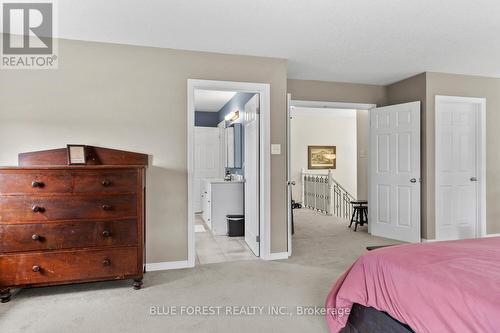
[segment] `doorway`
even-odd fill
[[[206,263],[250,259],[250,257],[268,259],[270,252],[269,240],[270,226],[270,134],[270,88],[268,84],[199,80],[188,80],[188,246],[188,255],[190,266]],[[209,247],[218,247],[217,258],[196,259],[200,249],[197,245],[215,240]],[[199,102],[203,100],[207,106],[218,102],[223,105],[213,106],[213,110],[203,110]],[[202,120],[211,122],[202,124]]]
[[[288,185],[289,256],[292,255],[292,241],[296,242],[299,252],[309,248],[322,237],[343,234],[347,228],[352,212],[351,202],[357,199],[367,200],[367,192],[368,110],[374,108],[375,104],[330,102],[292,100],[289,94],[288,99],[287,147],[288,165],[287,171]],[[358,232],[360,241],[364,241],[363,234],[367,233],[366,224]],[[319,152],[321,161],[314,161],[314,148]],[[296,231],[292,238],[292,230]]]
[[[436,240],[448,240],[480,237],[486,234],[486,218],[485,163],[486,153],[485,146],[485,110],[486,100],[482,98],[473,98],[446,96],[435,96],[436,141],[435,152],[436,234]]]
[[[363,121],[365,125],[365,137],[358,137],[360,143],[364,142],[365,146],[358,147],[357,165],[358,169],[358,183],[362,183],[364,178],[366,184],[363,192],[363,186],[358,186],[358,194],[366,191],[368,204],[368,234],[386,239],[392,239],[393,243],[398,241],[413,242],[420,242],[420,230],[421,226],[420,215],[420,189],[421,185],[420,170],[420,101],[377,108],[372,104],[298,101],[294,101],[289,98],[289,119],[291,115],[291,108],[295,106],[315,107],[319,109],[352,109],[361,111]],[[291,203],[292,188],[297,182],[292,178],[290,167],[288,171],[289,202]],[[340,196],[347,199],[338,203],[334,201],[334,207],[339,207],[342,214],[342,204],[347,204],[351,199],[348,193]],[[293,209],[289,206],[289,221],[293,222]],[[290,118],[288,124],[288,141],[290,146]],[[325,199],[324,193],[317,193],[316,198]],[[336,191],[330,191],[325,192],[333,196]],[[289,244],[291,244],[291,234],[289,234]],[[291,152],[288,150],[289,162]],[[325,182],[330,183],[329,177]],[[375,239],[369,238],[370,242]]]

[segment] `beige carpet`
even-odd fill
[[[293,239],[293,255],[289,260],[269,262],[260,260],[233,262],[203,265],[188,269],[146,273],[143,290],[133,291],[130,281],[118,281],[65,286],[25,289],[13,296],[11,302],[0,305],[0,332],[10,333],[19,332],[55,333],[62,332],[230,332],[327,332],[323,316],[296,316],[296,306],[322,306],[327,293],[335,280],[364,250],[367,245],[389,244],[394,242],[368,235],[365,228],[358,229],[356,233],[346,227],[346,222],[302,209],[295,211],[296,233]],[[221,308],[221,314],[209,316],[167,315],[156,316],[150,315],[150,306],[160,306],[165,312],[168,306],[175,306],[177,311],[181,313],[181,306],[194,306],[198,305],[222,306],[264,306],[263,315],[232,316],[224,314],[229,308]],[[266,315],[272,305],[276,311],[281,311],[283,315]]]

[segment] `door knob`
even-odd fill
[[[472,182],[477,182],[478,181],[477,177],[471,177],[470,180]]]
[[[296,182],[294,181],[288,181],[287,183],[288,185],[292,185],[295,186],[296,184]]]
[[[416,183],[417,182],[416,178],[411,178],[413,179],[410,179],[411,184],[412,183]]]

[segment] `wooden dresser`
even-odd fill
[[[148,161],[148,155],[102,148],[86,146],[87,165],[68,166],[67,148],[19,154],[19,167],[0,168],[0,298],[2,302],[10,301],[10,288],[38,286],[120,279],[134,279],[134,288],[141,289],[143,275],[145,167]]]

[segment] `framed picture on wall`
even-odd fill
[[[336,169],[336,146],[308,146],[308,169]]]

